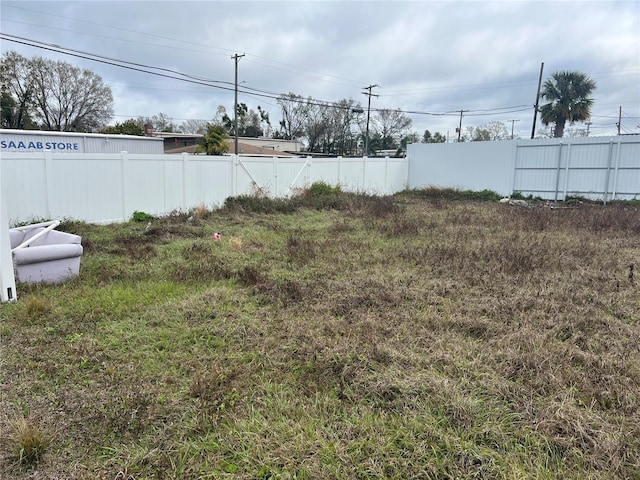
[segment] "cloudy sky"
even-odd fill
[[[363,88],[374,84],[371,107],[406,110],[420,136],[427,129],[453,135],[464,109],[463,128],[500,120],[522,138],[530,137],[539,72],[544,62],[543,80],[558,70],[581,70],[597,82],[590,135],[615,134],[619,110],[622,106],[622,133],[640,133],[640,1],[317,1],[261,2],[229,1],[0,1],[1,33],[28,39],[25,43],[53,44],[99,56],[161,68],[197,78],[219,81],[219,88],[190,83],[70,56],[4,39],[1,43],[2,54],[12,49],[28,57],[39,56],[63,60],[96,72],[113,91],[115,104],[113,123],[164,112],[178,125],[187,119],[212,119],[219,104],[233,110],[235,54],[245,54],[238,62],[239,100],[255,110],[259,105],[269,112],[274,126],[281,118],[274,96],[288,92],[329,102],[351,98],[367,106]]]

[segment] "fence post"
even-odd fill
[[[187,169],[188,155],[185,151],[182,154],[182,206],[183,210],[187,211],[187,202],[186,198],[187,192]]]
[[[166,179],[167,175],[166,174],[168,160],[163,154],[162,161],[162,175],[163,197],[163,202],[162,200],[163,210],[166,211],[167,209],[167,183]]]
[[[566,200],[567,195],[568,191],[568,186],[570,170],[570,163],[571,161],[570,148],[567,153],[567,159],[565,169],[565,179],[563,191],[563,200]]]
[[[13,259],[11,249],[9,230],[9,221],[6,203],[4,196],[4,191],[2,187],[2,160],[0,155],[0,301],[3,302],[16,300],[17,296],[15,284],[15,279],[13,267]]]
[[[127,222],[127,203],[126,198],[127,194],[126,187],[126,166],[128,159],[128,155],[126,151],[120,151],[121,161],[121,192],[122,214],[122,218],[123,222]]]
[[[557,202],[558,198],[558,195],[560,176],[561,161],[562,155],[562,148],[563,144],[561,141],[559,144],[558,153],[557,166],[556,181],[554,198],[554,202]]]
[[[232,168],[232,196],[236,197],[238,189],[237,188],[237,171],[239,167],[238,156],[234,154],[232,156],[231,154]]]
[[[45,210],[47,219],[52,218],[51,207],[51,201],[53,193],[53,181],[52,177],[54,169],[53,162],[52,151],[48,149],[44,151],[45,159]]]
[[[120,155],[120,201],[122,204],[122,221],[125,222],[127,221],[127,189],[126,185],[127,175],[127,152],[121,150]]]
[[[513,150],[511,158],[513,159],[511,164],[513,172],[512,178],[511,191],[508,197],[511,197],[515,191],[516,182],[516,178],[518,167],[518,163],[519,139],[514,140],[516,141],[512,141],[513,146]]]
[[[366,193],[366,179],[367,163],[368,157],[364,155],[363,160],[362,179],[362,193]]]
[[[613,153],[613,139],[609,143],[609,147],[607,164],[607,168],[605,176],[605,183],[603,197],[603,204],[606,205],[607,203],[607,197],[609,188],[609,184],[611,165]]]
[[[274,155],[273,160],[273,168],[274,182],[275,198],[279,198],[279,194],[278,175],[278,157]]]
[[[388,187],[388,171],[389,157],[385,155],[385,166],[384,179],[384,183],[383,190],[384,190],[383,194],[386,195],[388,194],[387,185]]]
[[[617,193],[618,174],[619,168],[620,159],[621,151],[621,142],[622,141],[618,140],[617,145],[616,158],[616,162],[614,172],[614,181],[612,191],[612,200],[615,200]]]
[[[409,175],[410,163],[411,159],[408,154],[408,151],[406,157],[405,155],[404,164],[404,190],[408,190],[409,188]]]

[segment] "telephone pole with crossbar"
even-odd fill
[[[238,63],[240,59],[246,55],[235,54],[234,56],[231,56],[231,59],[235,60],[235,87],[234,110],[234,128],[235,132],[234,147],[234,151],[235,155],[238,155]]]
[[[379,87],[376,83],[363,88],[364,90],[368,90],[368,92],[361,92],[368,96],[368,105],[367,114],[366,129],[365,144],[365,148],[364,155],[368,157],[369,151],[369,122],[370,118],[371,98],[373,96],[378,97],[379,95],[372,94],[372,88]]]

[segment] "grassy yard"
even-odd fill
[[[58,286],[18,286],[19,301],[0,305],[0,478],[7,479],[396,479],[640,479],[640,205],[631,203],[606,206],[577,202],[557,208],[539,203],[527,208],[458,197],[458,192],[425,190],[384,197],[345,194],[330,188],[312,188],[290,201],[238,196],[213,212],[201,209],[140,222],[103,226],[67,221],[59,229],[82,235],[85,250],[79,279]]]

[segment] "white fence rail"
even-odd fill
[[[409,146],[409,188],[419,188],[427,186],[450,187],[467,190],[479,190],[490,189],[507,196],[515,192],[547,199],[562,200],[569,196],[580,196],[604,201],[640,199],[640,136],[616,136],[566,139],[547,139],[441,144],[415,144]]]
[[[262,157],[134,154],[97,154],[75,153],[73,155],[45,151],[33,153],[3,153],[0,159],[2,196],[5,200],[10,223],[17,223],[35,219],[66,218],[101,223],[129,220],[135,210],[153,214],[161,214],[176,210],[186,210],[199,205],[215,208],[222,205],[226,197],[252,193],[259,190],[270,196],[287,197],[299,189],[318,181],[341,186],[344,190],[380,194],[390,194],[406,188],[407,158],[266,158]]]

